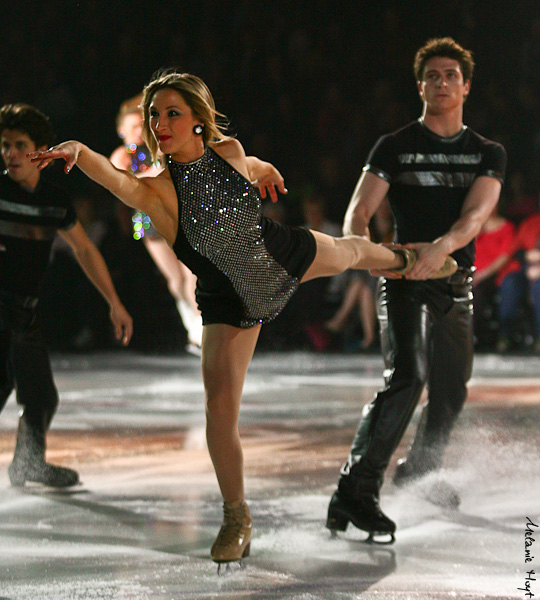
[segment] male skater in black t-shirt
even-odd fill
[[[14,458],[7,471],[13,486],[23,486],[28,481],[55,487],[68,487],[79,482],[77,471],[45,463],[45,437],[58,404],[58,395],[53,380],[49,357],[43,340],[39,310],[39,298],[43,276],[48,263],[53,240],[57,230],[73,249],[76,258],[88,277],[108,302],[116,336],[125,346],[132,336],[132,320],[118,297],[103,257],[88,237],[77,219],[73,205],[67,193],[42,177],[41,172],[26,156],[29,152],[49,147],[53,141],[53,133],[47,117],[30,105],[17,104],[0,107],[0,150],[7,170],[0,175],[0,411],[15,387],[21,410]]]
[[[416,54],[414,68],[423,111],[420,119],[379,140],[370,154],[345,216],[344,234],[369,234],[368,223],[384,198],[388,197],[395,219],[395,242],[417,250],[418,261],[406,278],[396,278],[387,272],[371,273],[382,276],[377,300],[381,334],[381,343],[386,369],[386,386],[365,408],[346,463],[342,468],[338,486],[329,505],[327,527],[334,531],[344,531],[349,522],[371,534],[387,534],[394,540],[395,524],[379,508],[379,494],[386,468],[403,435],[426,384],[429,389],[429,398],[408,457],[399,462],[394,481],[402,484],[439,468],[452,427],[466,399],[468,380],[471,374],[473,345],[471,276],[474,260],[475,238],[499,199],[506,163],[504,147],[478,135],[463,124],[463,104],[469,92],[474,65],[471,53],[448,37],[428,41]],[[458,271],[448,279],[428,280],[451,253],[459,265]]]

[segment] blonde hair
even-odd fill
[[[161,70],[154,74],[150,82],[145,86],[141,103],[143,112],[143,138],[151,153],[153,160],[157,160],[159,152],[158,144],[150,129],[150,117],[149,113],[150,105],[156,92],[165,88],[169,88],[178,92],[191,109],[194,116],[199,119],[204,125],[202,136],[205,145],[210,145],[218,141],[230,139],[226,132],[228,124],[226,116],[216,110],[214,100],[210,91],[206,84],[199,77],[186,73],[181,73],[174,70]]]

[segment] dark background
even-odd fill
[[[479,133],[506,145],[509,162],[501,209],[516,222],[536,208],[540,179],[540,5],[537,1],[505,2],[470,1],[430,2],[384,1],[331,2],[326,0],[275,2],[201,0],[197,2],[22,1],[3,3],[0,27],[0,103],[30,102],[51,117],[59,141],[75,137],[108,156],[119,143],[115,130],[115,117],[121,101],[138,93],[158,67],[174,66],[202,77],[214,94],[218,110],[226,114],[247,152],[273,162],[283,173],[290,194],[282,200],[288,222],[301,222],[301,198],[314,194],[324,197],[329,218],[340,223],[368,152],[378,137],[418,117],[421,109],[411,68],[415,52],[429,37],[450,35],[474,53],[477,65],[470,96],[465,107],[465,122]],[[182,345],[181,324],[168,337],[160,323],[175,311],[161,281],[138,242],[127,239],[118,243],[117,201],[74,171],[68,178],[57,174],[90,214],[87,223],[102,222],[115,280],[125,279],[121,292],[135,296],[124,302],[133,306],[138,295],[137,321],[144,318],[150,333],[134,338],[135,348],[175,348]],[[60,346],[65,334],[56,323],[63,282],[55,279],[55,310],[49,310],[51,341]],[[131,257],[130,261],[114,259],[118,250]],[[95,345],[107,344],[107,333]],[[97,327],[106,328],[106,316]]]

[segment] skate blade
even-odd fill
[[[395,543],[395,537],[393,533],[389,532],[368,532],[368,537],[361,542],[368,544],[373,545],[389,545]],[[343,531],[339,529],[330,529],[330,539],[338,539],[338,531]]]
[[[225,577],[233,575],[233,574],[244,570],[246,566],[243,557],[237,561],[219,562],[217,568],[217,573],[219,577]]]
[[[364,543],[375,545],[392,545],[395,541],[395,537],[394,533],[388,532],[369,532],[367,537],[364,541]]]

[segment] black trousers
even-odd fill
[[[16,388],[17,403],[23,407],[26,421],[38,431],[44,432],[48,429],[58,405],[58,394],[54,384],[49,355],[43,339],[40,316],[37,307],[37,300],[19,297],[5,292],[0,292],[0,411],[3,409],[10,394]]]
[[[440,467],[451,430],[467,396],[467,383],[471,376],[473,351],[472,306],[471,278],[467,272],[460,271],[448,279],[431,281],[381,280],[376,300],[381,333],[381,343],[385,366],[385,387],[364,409],[351,449],[349,458],[342,470],[342,475],[347,475],[351,469],[372,488],[380,489],[385,471],[410,421],[425,386],[429,389],[428,402],[424,408],[418,430],[409,452],[406,465],[420,474]]]

